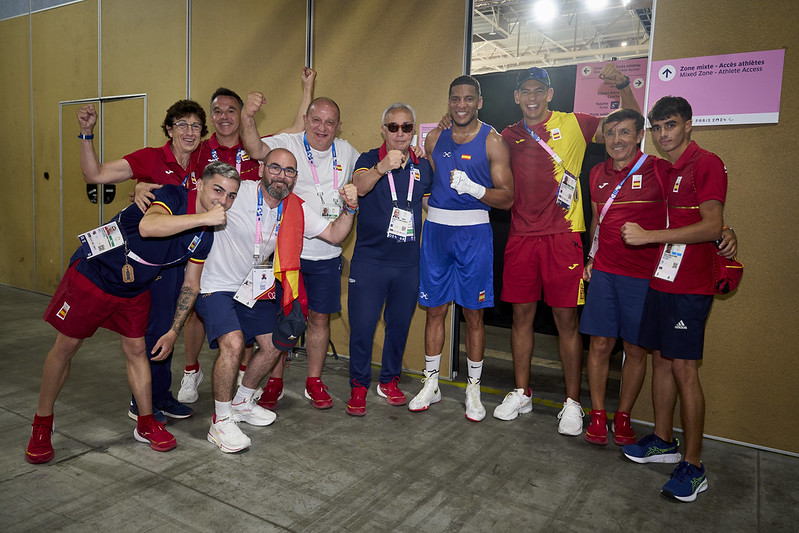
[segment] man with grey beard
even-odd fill
[[[286,345],[277,339],[278,311],[288,317],[297,303],[307,316],[307,302],[299,273],[299,260],[304,236],[308,238],[318,237],[333,244],[342,242],[350,232],[358,205],[357,188],[349,183],[338,190],[346,207],[338,218],[330,223],[314,210],[306,209],[304,203],[292,191],[298,178],[296,158],[287,149],[275,149],[268,153],[259,170],[260,180],[243,183],[233,212],[229,213],[226,225],[214,228],[216,247],[212,248],[204,267],[196,310],[204,322],[210,346],[220,350],[213,372],[214,412],[207,439],[228,454],[250,447],[251,441],[236,425],[241,421],[258,426],[270,425],[277,418],[274,413],[257,405],[252,395],[263,377],[274,367]],[[255,341],[258,345],[235,396],[233,390],[244,346]]]

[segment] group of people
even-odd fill
[[[365,416],[375,330],[382,313],[386,326],[377,394],[389,404],[423,412],[442,399],[437,381],[450,302],[461,305],[466,325],[467,380],[465,418],[479,423],[487,415],[479,394],[485,343],[483,309],[493,306],[493,240],[488,212],[492,208],[511,209],[511,229],[504,257],[502,299],[514,305],[511,338],[515,387],[493,411],[495,419],[512,420],[532,410],[531,361],[534,344],[533,320],[539,300],[551,306],[557,328],[566,393],[558,424],[559,434],[582,435],[584,411],[580,403],[583,349],[581,333],[590,335],[588,370],[592,406],[585,441],[605,446],[609,439],[604,400],[610,353],[621,336],[626,354],[619,407],[612,417],[613,440],[633,462],[679,463],[662,492],[689,502],[708,486],[701,455],[704,403],[696,365],[702,354],[704,325],[714,295],[712,254],[735,255],[735,235],[722,227],[727,174],[720,159],[691,142],[691,107],[682,97],[664,97],[649,110],[653,139],[667,160],[640,152],[645,123],[625,75],[611,62],[599,76],[619,89],[621,108],[604,118],[549,110],[554,88],[545,69],[529,68],[518,75],[514,97],[524,117],[500,133],[477,118],[483,100],[478,80],[470,76],[457,77],[449,87],[447,115],[420,147],[411,146],[417,123],[414,108],[402,102],[389,105],[381,116],[382,145],[361,154],[337,135],[341,125],[340,108],[331,98],[312,98],[315,72],[303,69],[303,99],[292,127],[262,139],[254,118],[266,101],[262,93],[250,92],[245,103],[235,92],[220,87],[211,98],[210,111],[214,134],[207,139],[206,113],[198,103],[182,99],[169,108],[162,128],[169,140],[163,147],[138,150],[117,161],[100,164],[92,142],[97,113],[91,104],[78,111],[81,164],[87,183],[137,182],[131,204],[102,227],[85,234],[44,316],[59,332],[44,365],[40,398],[25,459],[37,464],[52,460],[53,407],[80,344],[102,326],[120,334],[133,396],[128,414],[137,421],[134,437],[160,452],[175,448],[175,439],[164,427],[167,418],[191,417],[203,376],[197,357],[205,337],[219,353],[213,368],[214,411],[207,438],[224,452],[237,452],[252,445],[238,424],[270,425],[283,392],[283,356],[305,331],[308,366],[304,394],[314,408],[329,409],[333,402],[321,378],[330,337],[330,315],[341,311],[341,243],[358,224],[348,283],[351,394],[345,412]],[[421,390],[409,401],[398,386],[410,322],[418,302],[425,310],[425,363]],[[591,171],[592,245],[586,264],[580,234],[586,230],[578,175],[589,142],[605,143],[610,158]],[[637,441],[629,414],[646,376],[646,350],[653,351],[654,433]],[[185,323],[186,365],[177,398],[170,392],[172,347]],[[679,394],[686,442],[684,458],[672,433],[673,411]]]

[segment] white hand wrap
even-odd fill
[[[472,181],[464,171],[459,170],[455,170],[452,175],[451,184],[450,183],[451,188],[457,191],[459,195],[468,194],[479,200],[485,195],[486,189],[485,187]]]

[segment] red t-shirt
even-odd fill
[[[237,160],[240,160],[240,175],[242,180],[256,180],[260,179],[258,173],[259,161],[251,158],[243,148],[240,142],[235,147],[228,147],[220,144],[217,139],[215,132],[210,138],[201,142],[199,146],[192,154],[192,163],[196,170],[199,178],[208,163],[218,160],[232,165],[236,168]]]
[[[133,174],[133,178],[141,182],[164,184],[182,185],[190,189],[194,189],[196,182],[200,175],[193,167],[190,160],[189,169],[184,169],[178,164],[171,150],[171,139],[164,146],[157,148],[149,147],[138,150],[123,157],[130,164]]]
[[[581,195],[578,188],[570,209],[563,208],[556,203],[558,188],[564,172],[564,166],[573,175],[579,177],[586,148],[595,134],[600,118],[585,114],[552,111],[547,120],[530,128],[563,160],[563,166],[555,163],[550,155],[532,137],[525,127],[523,120],[503,130],[502,135],[509,144],[515,192],[510,231],[510,235],[533,236],[585,231],[585,226]]]
[[[662,181],[667,179],[669,163],[650,154],[640,168],[627,178],[629,172],[643,154],[639,151],[629,165],[619,171],[614,170],[612,159],[593,167],[590,176],[590,188],[592,200],[596,205],[597,217],[601,214],[606,202],[621,181],[625,180],[615,199],[610,206],[600,226],[599,237],[599,247],[594,260],[594,269],[613,274],[646,279],[650,279],[658,262],[659,244],[654,244],[639,246],[631,246],[624,243],[620,231],[622,225],[627,222],[635,222],[647,230],[655,230],[664,229],[666,225],[666,207]],[[657,165],[658,173],[654,172]]]
[[[726,198],[727,182],[727,172],[722,160],[716,155],[700,148],[693,140],[678,160],[670,169],[666,180],[669,227],[674,228],[687,226],[702,221],[698,206],[705,201],[718,200],[723,204]],[[650,286],[662,292],[677,294],[698,294],[713,295],[715,291],[713,263],[717,250],[713,241],[687,245],[677,274],[673,282],[653,277]]]

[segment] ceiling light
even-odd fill
[[[628,46],[628,42],[626,41],[622,41],[620,44],[621,47],[625,47]]]
[[[556,18],[558,14],[557,6],[553,0],[538,0],[533,6],[533,13],[534,19],[540,22],[550,22]]]

